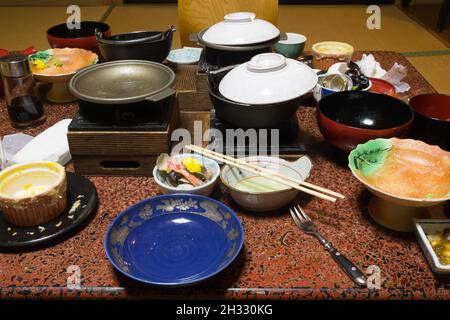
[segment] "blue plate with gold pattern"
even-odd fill
[[[126,209],[114,220],[109,228],[105,237],[105,248],[107,256],[115,268],[128,277],[150,285],[175,287],[191,285],[212,277],[227,267],[238,255],[242,247],[244,239],[244,233],[242,225],[236,214],[228,206],[205,196],[182,194],[155,196],[140,202]]]

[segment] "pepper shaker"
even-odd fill
[[[19,128],[33,127],[38,125],[45,121],[43,106],[40,100],[39,94],[33,78],[27,56],[23,54],[11,54],[4,57],[0,58],[0,72],[3,81],[5,98],[10,121],[14,127]]]

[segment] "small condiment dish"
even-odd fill
[[[430,265],[433,272],[441,274],[450,274],[450,265],[445,265],[441,263],[427,236],[438,234],[436,233],[441,232],[446,228],[450,228],[450,219],[416,219],[415,222],[415,232],[418,237],[420,245],[424,253],[426,258]]]
[[[197,187],[191,186],[188,188],[174,187],[170,185],[166,182],[164,178],[159,171],[157,166],[154,167],[153,172],[153,176],[155,181],[163,194],[196,194],[200,195],[209,196],[213,191],[219,177],[220,173],[220,168],[217,162],[211,159],[195,154],[179,154],[172,157],[176,159],[192,158],[196,159],[200,164],[206,168],[211,171],[212,175],[211,179],[207,182]]]
[[[182,48],[171,50],[169,54],[166,59],[170,62],[174,64],[181,65],[186,65],[195,64],[199,62],[201,55],[203,49],[201,48],[186,47]]]

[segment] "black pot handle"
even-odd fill
[[[96,39],[99,40],[103,39],[103,35],[100,29],[99,28],[95,28],[94,32],[95,34]]]

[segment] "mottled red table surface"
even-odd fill
[[[0,253],[0,299],[35,298],[41,299],[56,298],[102,298],[106,299],[125,298],[198,298],[202,299],[225,298],[288,298],[321,299],[327,298],[356,299],[450,298],[450,287],[448,278],[440,278],[432,273],[413,234],[402,234],[389,231],[371,221],[366,211],[367,203],[371,196],[353,176],[340,159],[339,153],[323,140],[316,123],[316,109],[311,106],[303,106],[297,113],[302,135],[314,165],[309,181],[343,193],[347,198],[335,204],[301,195],[294,201],[303,206],[324,234],[336,247],[364,270],[371,265],[378,266],[381,272],[382,289],[357,289],[314,238],[304,234],[296,228],[286,209],[267,215],[258,215],[239,209],[221,187],[220,199],[236,211],[245,228],[245,244],[236,261],[222,273],[200,285],[181,289],[165,289],[148,287],[135,282],[117,273],[106,258],[103,246],[103,237],[110,223],[125,208],[139,201],[160,193],[151,177],[89,177],[98,190],[99,205],[94,217],[85,227],[69,238],[37,251]],[[396,61],[409,68],[406,81],[412,86],[408,96],[435,91],[404,57],[392,52],[375,52],[376,57],[387,70]],[[44,125],[24,132],[34,135],[63,118],[71,118],[77,110],[77,104],[46,105],[47,120]],[[74,264],[80,268],[82,281],[80,290],[67,290],[67,268]],[[17,132],[9,123],[4,102],[0,102],[0,136]]]

